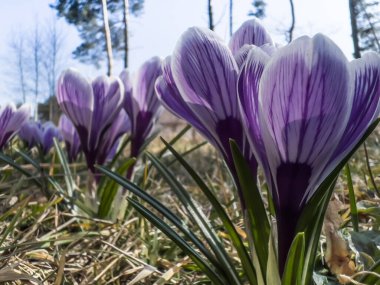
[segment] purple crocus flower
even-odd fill
[[[78,155],[81,150],[81,145],[80,141],[79,136],[75,128],[70,119],[68,119],[66,115],[63,113],[60,117],[58,127],[62,135],[62,137],[65,143],[66,149],[68,156],[68,160],[70,163],[74,162],[77,158]]]
[[[352,149],[379,113],[380,79],[380,59],[378,55],[370,54],[361,59],[349,63],[341,51],[333,42],[323,35],[317,35],[313,38],[303,37],[280,49],[271,58],[259,49],[251,50],[239,76],[238,86],[241,110],[247,132],[256,156],[262,165],[273,197],[276,210],[278,234],[279,266],[282,274],[290,245],[295,235],[297,222],[304,207],[320,184],[327,176]]]
[[[18,136],[25,144],[28,149],[30,149],[36,146],[37,146],[40,141],[40,130],[37,122],[33,120],[30,120],[25,122],[18,132]]]
[[[42,124],[31,120],[24,124],[18,132],[18,136],[27,144],[28,148],[31,148],[35,146],[39,147],[44,155],[48,153],[54,143],[53,139],[56,138],[59,140],[61,139],[60,133],[57,127],[51,122],[46,122]]]
[[[195,127],[203,136],[220,151],[236,182],[238,182],[228,139],[234,139],[250,164],[252,169],[252,173],[256,176],[257,168],[257,163],[250,149],[243,130],[238,104],[237,87],[238,66],[230,50],[219,38],[214,32],[200,28],[191,28],[184,33],[176,47],[171,59],[166,59],[163,65],[163,75],[157,81],[156,88],[160,98],[165,106],[172,112],[185,120]],[[240,191],[238,191],[243,209],[245,204]]]
[[[84,154],[86,158],[88,168],[94,173],[95,169],[94,167],[95,163],[102,164],[106,156],[100,153],[105,135],[107,131],[111,126],[114,120],[118,115],[124,103],[124,89],[120,79],[101,76],[90,82],[78,72],[72,69],[63,72],[59,79],[58,84],[57,100],[62,110],[71,121],[77,130]]]
[[[137,157],[139,154],[144,143],[151,133],[160,113],[160,103],[155,93],[154,85],[157,78],[161,73],[161,59],[157,57],[153,57],[153,58],[145,62],[138,71],[133,87],[132,87],[127,70],[122,71],[120,75],[125,87],[125,98],[126,96],[124,107],[130,119],[131,127],[131,157]]]
[[[19,130],[29,117],[30,113],[30,108],[26,105],[22,105],[18,110],[14,104],[7,104],[7,105],[0,107],[0,150],[2,150],[6,144]]]

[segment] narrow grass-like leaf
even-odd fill
[[[176,215],[160,202],[133,183],[127,180],[123,177],[118,174],[113,172],[102,166],[96,166],[100,171],[137,196],[152,206],[156,210],[159,212],[172,223],[199,249],[206,257],[209,260],[218,268],[218,262],[208,249],[204,245],[200,239],[188,229],[184,222],[179,219]]]
[[[271,232],[270,234],[268,244],[268,256],[266,268],[266,284],[259,284],[262,285],[281,285],[281,279],[279,273],[279,269],[277,261],[277,257],[275,243],[273,239]]]
[[[17,211],[15,215],[7,226],[4,232],[1,234],[0,239],[0,247],[1,247],[9,234],[13,231],[15,226],[20,220],[21,219],[19,219],[24,209],[28,203],[30,199],[28,198],[26,198],[22,203],[22,204],[17,207]]]
[[[349,163],[347,163],[345,167],[345,171],[347,182],[348,189],[349,195],[350,208],[351,216],[351,220],[353,227],[354,231],[357,232],[359,231],[359,224],[358,213],[356,204],[356,200],[354,191],[352,179],[350,170],[349,165]]]
[[[283,275],[282,280],[282,285],[302,285],[301,280],[302,280],[303,266],[303,262],[305,251],[305,237],[304,233],[298,233],[294,239],[290,248],[288,254]]]
[[[38,178],[31,172],[27,171],[24,169],[11,158],[0,152],[0,160],[1,160],[8,164],[21,173],[27,177],[32,179],[32,180],[38,187],[42,187],[42,184]]]
[[[214,284],[226,285],[231,283],[227,283],[220,277],[223,275],[213,269],[188,243],[173,230],[164,222],[161,220],[154,214],[136,201],[132,199],[128,199],[128,200],[136,210],[148,220],[155,226],[159,229],[181,248],[193,261],[210,279]]]
[[[167,142],[162,138],[161,139],[163,142],[170,151],[176,158],[178,161],[186,170],[196,183],[200,189],[204,194],[213,207],[218,216],[221,220],[225,229],[228,233],[233,244],[241,260],[244,271],[251,285],[257,285],[257,279],[255,274],[255,270],[251,261],[248,253],[246,248],[241,239],[236,229],[223,207],[219,202],[213,193],[205,183],[196,172],[176,150]]]
[[[243,199],[247,201],[245,210],[246,214],[245,218],[248,219],[250,228],[245,229],[250,232],[253,239],[253,245],[255,249],[260,263],[261,271],[265,275],[268,257],[268,249],[264,245],[269,244],[270,226],[268,218],[261,194],[257,186],[256,181],[257,177],[253,177],[249,166],[238,147],[236,143],[232,140],[230,140],[230,145],[237,174],[238,174],[240,187],[243,195]]]
[[[59,143],[55,137],[54,140],[54,145],[56,149],[58,156],[60,162],[63,168],[64,173],[64,177],[67,189],[67,192],[68,196],[73,197],[73,196],[75,189],[75,183],[70,169],[69,164],[63,151],[59,144]]]
[[[230,282],[234,282],[231,284],[241,284],[241,281],[235,268],[221,241],[217,236],[208,220],[198,208],[194,203],[190,196],[186,190],[170,170],[153,155],[147,152],[146,154],[160,174],[161,174],[166,181],[171,187],[185,208],[189,215],[197,225],[201,231],[202,234],[207,241],[210,247],[213,251],[224,269],[226,274],[228,274]]]
[[[103,219],[109,217],[111,209],[112,209],[112,204],[117,193],[117,191],[119,191],[117,183],[113,180],[107,180],[108,182],[104,184],[103,189],[97,192],[101,194],[100,198],[98,210],[98,217]],[[122,175],[135,163],[136,159],[134,158],[130,158],[122,165],[115,172],[121,175]]]
[[[187,131],[191,129],[191,125],[187,124],[174,138],[170,140],[169,144],[172,145],[174,145],[182,136],[186,134]],[[165,147],[158,153],[157,157],[161,158],[168,149],[167,145],[165,143]],[[160,138],[162,139],[161,136]]]

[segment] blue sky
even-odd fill
[[[130,71],[134,71],[148,58],[157,55],[163,58],[171,53],[181,33],[191,26],[207,26],[208,21],[206,12],[207,0],[145,0],[144,12],[140,18],[131,17],[130,37]],[[344,0],[295,0],[296,23],[295,36],[307,35],[311,36],[319,32],[331,37],[344,52],[348,58],[352,58],[352,47],[350,32],[348,1]],[[0,63],[8,57],[8,44],[12,34],[20,30],[33,29],[37,18],[43,24],[56,15],[48,6],[53,0],[0,0]],[[267,17],[262,21],[275,40],[281,44],[285,43],[284,31],[290,26],[290,9],[288,1],[278,0],[267,0]],[[64,32],[66,41],[66,52],[65,67],[76,67],[89,77],[93,77],[105,73],[105,68],[97,69],[91,66],[85,66],[71,59],[70,53],[80,42],[75,28],[60,20]],[[227,42],[229,38],[228,27],[228,0],[214,0],[214,20],[217,24],[216,31]],[[247,14],[251,8],[251,0],[234,0],[234,29],[238,28],[240,24],[249,18]],[[17,101],[17,94],[10,93],[2,77],[10,66],[6,64],[1,64],[0,79],[0,103],[11,100]],[[115,66],[115,74],[119,74],[122,66],[120,64]]]

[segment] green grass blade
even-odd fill
[[[255,270],[249,256],[247,250],[233,224],[223,207],[219,202],[213,193],[201,178],[196,172],[185,160],[171,145],[162,138],[161,139],[169,150],[175,157],[178,161],[185,169],[197,184],[199,188],[204,194],[213,207],[218,216],[221,220],[225,229],[228,233],[235,248],[241,260],[244,271],[246,274],[250,284],[255,285],[257,284],[257,279],[255,274]]]
[[[159,229],[181,248],[193,261],[210,279],[214,284],[221,284],[219,285],[228,284],[221,278],[221,274],[214,269],[196,252],[187,242],[168,226],[165,222],[161,220],[154,214],[136,201],[132,199],[127,199],[137,211]]]
[[[104,185],[101,190],[97,192],[100,193],[100,198],[98,210],[98,217],[103,219],[109,217],[112,208],[112,204],[117,193],[117,191],[119,191],[117,183],[113,180],[106,180],[108,181],[102,185]],[[136,159],[134,158],[130,158],[121,166],[115,172],[121,175],[122,175],[135,163]]]
[[[304,233],[298,233],[294,239],[290,248],[286,262],[284,271],[282,279],[282,285],[302,285],[301,281],[302,279],[303,266],[303,262],[305,251],[305,237]]]
[[[215,254],[224,269],[226,274],[228,274],[230,282],[233,282],[233,284],[241,284],[241,282],[235,267],[230,258],[225,250],[224,246],[221,241],[217,236],[213,229],[208,220],[198,208],[194,203],[190,196],[186,190],[170,170],[153,155],[149,153],[146,153],[147,156],[158,171],[163,177],[170,186],[177,196],[185,208],[188,213],[189,217],[193,219],[193,220],[199,228],[202,234],[207,241],[210,247]]]
[[[253,241],[253,245],[256,251],[262,273],[265,273],[268,260],[268,248],[261,245],[268,245],[270,234],[270,226],[268,218],[261,194],[257,186],[256,181],[257,178],[252,176],[251,170],[242,154],[241,153],[236,143],[232,140],[230,140],[230,145],[237,174],[238,174],[240,184],[244,200],[247,201],[246,206],[245,219],[248,219],[250,228],[245,229],[251,234]]]
[[[156,210],[159,212],[179,229],[207,258],[214,264],[218,264],[218,262],[208,249],[205,247],[200,239],[188,229],[184,222],[181,220],[165,206],[160,202],[156,199],[148,194],[143,190],[136,185],[116,173],[113,172],[102,166],[96,166],[100,171],[115,181],[122,186],[130,191],[135,195],[143,200],[152,206]]]
[[[32,180],[38,187],[42,187],[42,184],[36,176],[31,172],[27,171],[24,169],[11,158],[0,152],[0,160],[1,160],[11,166],[18,171],[27,177],[32,179]]]
[[[349,165],[349,163],[347,163],[345,167],[345,171],[347,182],[348,189],[349,193],[349,199],[350,205],[351,219],[353,227],[355,232],[358,232],[359,230],[359,225],[358,210],[357,210],[355,194],[354,192],[352,179],[350,170]]]
[[[63,169],[64,173],[64,177],[67,189],[67,192],[68,196],[73,197],[73,196],[75,189],[75,183],[70,169],[69,164],[63,151],[59,144],[59,143],[55,137],[54,139],[54,145],[57,152],[58,157]]]

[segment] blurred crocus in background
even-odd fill
[[[57,97],[58,104],[64,113],[71,121],[77,130],[83,152],[86,158],[88,169],[95,174],[95,163],[104,164],[107,154],[101,152],[107,149],[103,145],[105,141],[107,133],[122,109],[124,102],[124,88],[119,78],[103,76],[101,76],[90,82],[78,72],[70,68],[61,75],[58,82]]]
[[[137,157],[141,151],[143,146],[149,138],[160,113],[161,107],[160,103],[157,97],[156,92],[154,87],[156,79],[161,75],[161,59],[157,57],[153,57],[142,65],[138,71],[133,84],[132,84],[127,70],[123,70],[120,76],[125,88],[125,100],[124,107],[130,119],[131,127],[131,148],[130,157]],[[130,168],[127,175],[130,179],[134,168]]]
[[[157,81],[156,89],[164,105],[173,113],[185,120],[193,126],[212,144],[220,151],[239,189],[239,184],[230,148],[229,139],[234,139],[251,167],[252,173],[256,178],[257,172],[257,164],[244,133],[238,103],[237,82],[239,67],[231,51],[214,32],[200,28],[191,28],[183,34],[176,47],[171,58],[166,59],[163,65],[163,74]],[[245,23],[232,37],[230,45],[233,52],[237,52],[239,48],[247,44],[256,45],[271,44],[272,40],[263,27],[257,21],[253,20]],[[242,197],[242,193],[238,191],[243,209],[245,202]]]
[[[19,130],[22,126],[28,119],[30,115],[30,109],[28,105],[23,105],[17,109],[15,105],[11,103],[0,107],[0,152],[4,147]]]
[[[240,102],[244,123],[256,156],[263,167],[273,198],[277,216],[279,267],[282,274],[291,243],[296,234],[296,227],[302,211],[321,183],[359,141],[368,127],[378,115],[378,110],[380,91],[380,59],[378,55],[370,54],[349,63],[339,48],[329,39],[321,34],[311,38],[303,37],[280,49],[270,59],[262,50],[254,49],[250,51],[240,74],[238,86]]]
[[[53,139],[55,138],[61,141],[61,135],[57,127],[53,123],[49,121],[44,123],[38,122],[31,120],[29,120],[22,126],[18,133],[19,138],[24,141],[29,149],[36,146],[41,150],[43,155],[46,155],[52,147],[54,143]]]
[[[60,117],[58,127],[61,133],[63,139],[65,143],[66,150],[68,155],[68,159],[69,163],[70,163],[74,162],[77,158],[81,149],[81,145],[79,137],[77,132],[75,128],[70,119],[68,119],[66,115],[63,113]]]

